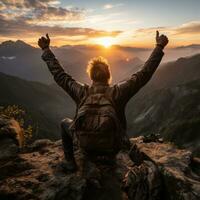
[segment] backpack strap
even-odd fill
[[[92,88],[88,86],[86,92],[86,93],[83,98],[80,102],[78,106],[77,107],[77,112],[75,113],[77,113],[79,108],[83,105],[88,97],[89,97],[90,93],[90,88]]]
[[[117,114],[117,109],[115,108],[117,108],[115,103],[110,95],[110,93],[109,86],[99,85],[93,85],[87,88],[85,96],[83,98],[77,107],[76,114],[77,116],[78,111],[85,102],[87,98],[91,95],[95,94],[100,93],[104,94],[107,100],[109,100],[113,107],[116,111]]]

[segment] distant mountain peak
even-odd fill
[[[11,40],[6,40],[8,41],[3,41],[0,45],[2,46],[6,46],[13,45],[15,42]]]
[[[176,47],[175,49],[185,49],[189,48],[196,49],[200,49],[200,44],[191,44],[189,45]]]
[[[15,44],[26,45],[30,46],[30,45],[26,43],[22,40],[17,40],[15,43]]]
[[[21,40],[14,41],[10,40],[6,41],[5,41],[0,44],[1,49],[2,47],[9,48],[29,48],[33,49],[34,47]]]

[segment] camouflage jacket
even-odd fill
[[[125,132],[126,130],[126,125],[125,108],[127,103],[130,99],[132,97],[148,82],[159,65],[164,54],[161,47],[157,46],[153,51],[151,55],[144,65],[141,70],[131,75],[128,79],[124,81],[111,86],[112,85],[106,85],[110,90],[109,94],[115,104],[119,118],[122,123],[122,126]],[[65,72],[63,68],[52,52],[52,51],[48,49],[43,53],[42,58],[46,63],[55,80],[57,84],[65,90],[71,97],[75,102],[78,108],[81,101],[87,94],[89,86],[85,84],[82,84],[73,79],[67,72]],[[97,86],[101,86],[101,84],[98,83],[94,84],[90,87]]]

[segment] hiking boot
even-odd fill
[[[101,189],[102,187],[102,186],[99,180],[97,179],[91,178],[87,178],[89,179],[86,179],[88,185],[93,187],[97,189]]]
[[[67,160],[63,160],[60,165],[65,172],[71,172],[71,173],[76,171],[77,169],[77,165],[75,161],[75,159],[65,159]]]

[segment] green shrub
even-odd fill
[[[33,135],[33,131],[34,133],[37,129],[37,127],[33,127],[33,123],[30,117],[23,108],[21,108],[17,105],[9,105],[7,106],[1,106],[0,109],[0,116],[5,116],[9,118],[14,118],[20,125],[24,132],[24,134],[25,144],[30,141]]]

